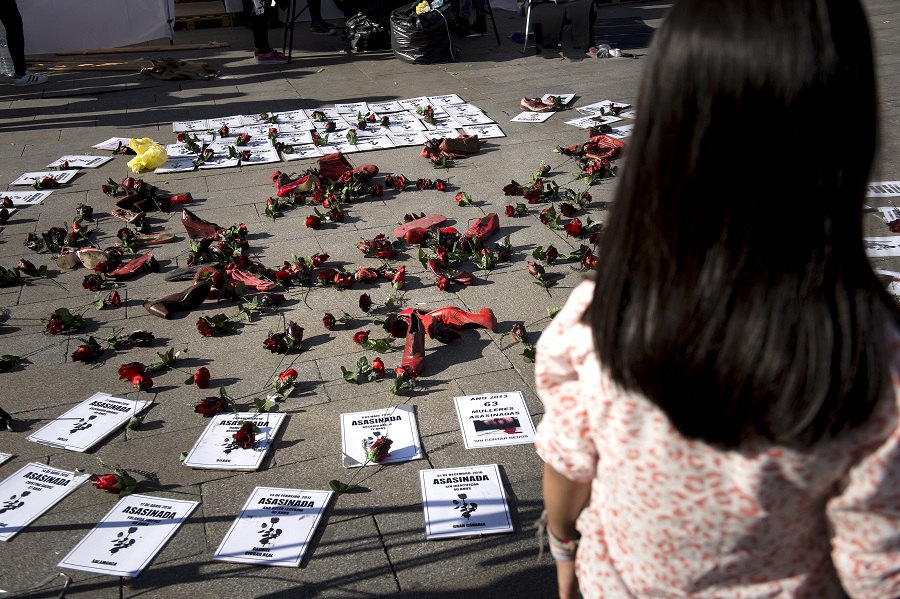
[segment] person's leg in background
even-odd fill
[[[287,58],[279,52],[269,46],[268,35],[269,22],[266,13],[266,5],[270,3],[270,0],[244,0],[244,5],[245,11],[248,17],[250,28],[252,32],[257,62],[263,64],[269,63],[282,64],[287,62]]]
[[[458,12],[456,14],[456,21],[450,31],[455,35],[465,37],[471,33],[470,23],[472,7],[472,0],[460,0],[454,5]]]
[[[336,31],[335,27],[323,19],[321,12],[321,0],[307,0],[311,19],[311,33],[318,35],[334,35]]]
[[[471,25],[471,29],[473,32],[482,34],[487,31],[486,18],[486,9],[485,0],[474,0],[475,10],[475,19]]]
[[[5,30],[8,50],[14,66],[15,85],[32,85],[45,83],[49,80],[46,75],[34,73],[27,71],[24,50],[24,35],[22,19],[17,6],[16,0],[0,0],[0,20]]]

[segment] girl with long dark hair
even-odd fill
[[[561,597],[591,597],[816,598],[900,596],[900,334],[900,314],[874,274],[863,250],[861,208],[876,145],[877,111],[873,62],[867,21],[858,0],[679,0],[657,33],[639,94],[638,118],[603,240],[596,277],[578,287],[537,344],[536,384],[547,411],[538,431],[538,448],[545,462],[544,492],[551,551],[556,558]],[[841,106],[854,106],[854,127],[841,131],[842,152],[836,153],[830,115]]]

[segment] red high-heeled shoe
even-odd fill
[[[415,311],[410,314],[410,324],[406,339],[406,343],[401,361],[401,365],[409,370],[413,377],[416,377],[425,370],[425,330],[423,324]]]
[[[224,230],[224,228],[214,223],[205,220],[199,217],[185,207],[182,212],[181,222],[191,239],[208,238]]]
[[[169,319],[171,312],[180,311],[188,311],[197,307],[207,299],[211,289],[211,282],[207,281],[192,286],[180,292],[172,294],[156,300],[149,300],[143,303],[143,307],[151,314],[162,318]]]

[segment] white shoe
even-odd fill
[[[47,75],[27,71],[23,76],[14,78],[14,84],[17,86],[26,86],[43,84],[48,81]]]

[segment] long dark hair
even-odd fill
[[[592,324],[599,359],[622,387],[642,393],[664,410],[682,435],[734,448],[747,438],[764,438],[785,446],[808,447],[866,419],[889,381],[890,331],[900,320],[900,313],[875,277],[862,248],[861,203],[875,152],[877,117],[873,61],[866,18],[857,0],[679,0],[657,33],[638,97],[638,118],[600,252],[595,295],[584,320]],[[853,114],[852,127],[839,126],[843,114]]]

